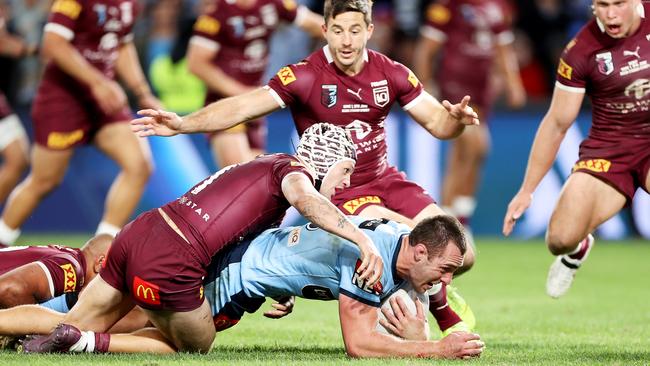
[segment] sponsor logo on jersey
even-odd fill
[[[607,160],[603,159],[590,159],[588,160],[578,161],[574,166],[572,170],[575,172],[577,170],[587,170],[600,173],[603,172],[608,172],[611,166],[611,162]]]
[[[306,285],[301,290],[303,297],[307,299],[319,300],[323,301],[334,300],[335,298],[332,292],[329,288],[323,286],[315,285]]]
[[[377,196],[366,196],[350,200],[344,203],[343,206],[348,213],[353,214],[361,207],[367,204],[372,203],[377,204],[381,204],[381,199]]]
[[[575,46],[577,42],[578,41],[574,38],[566,46],[564,51],[567,52]]]
[[[571,79],[573,68],[566,63],[562,58],[560,58],[558,68],[557,70],[558,74],[566,79],[571,80]]]
[[[277,74],[282,84],[285,86],[297,80],[297,79],[290,67],[285,66],[280,69]]]
[[[199,290],[199,299],[203,299],[204,295],[204,288],[202,285]]]
[[[640,49],[640,46],[637,45],[634,51],[626,50],[623,51],[623,53],[624,57],[631,56],[633,56],[639,59],[641,58],[639,53]]]
[[[152,283],[144,280],[137,276],[135,276],[133,281],[132,292],[133,296],[137,299],[147,304],[152,305],[161,305],[159,290],[159,286]]]
[[[389,95],[389,89],[387,85],[386,86],[376,87],[372,89],[374,101],[377,106],[382,107],[383,107],[388,104],[390,98]]]
[[[650,80],[646,79],[637,79],[632,83],[628,86],[626,88],[624,92],[625,96],[632,97],[638,99],[642,99],[647,96],[650,92]]]
[[[636,60],[629,61],[627,65],[621,68],[620,74],[621,76],[625,76],[634,73],[645,70],[649,68],[650,68],[650,64],[648,64],[647,60],[638,60],[634,59]]]
[[[362,88],[360,88],[356,91],[355,91],[351,89],[347,88],[347,92],[354,95],[360,100],[362,100],[361,94]]]
[[[231,318],[224,314],[218,314],[217,316],[213,317],[215,328],[217,332],[222,331],[231,327],[235,325],[240,321],[236,319],[231,319]]]
[[[201,15],[197,20],[194,26],[194,31],[200,32],[214,36],[219,32],[220,28],[220,22],[216,19],[212,17],[205,15]]]
[[[75,143],[83,139],[84,135],[84,131],[82,129],[78,129],[71,132],[50,132],[48,136],[47,142],[47,146],[51,148],[58,149],[63,149],[69,147]]]
[[[409,70],[408,78],[407,79],[411,84],[415,89],[418,86],[419,82],[418,78],[416,76],[413,72]]]
[[[60,265],[64,273],[64,286],[63,292],[66,293],[75,291],[77,282],[77,277],[76,272],[72,264],[68,263],[66,264]]]
[[[359,267],[361,266],[362,261],[358,258],[355,267],[355,271],[352,278],[352,283],[359,288],[365,292],[373,294],[378,296],[382,295],[383,291],[383,286],[380,281],[371,286],[368,285],[366,280],[362,280],[358,277],[361,275],[357,272]]]
[[[76,1],[72,0],[56,0],[52,6],[51,11],[53,13],[59,13],[66,16],[71,19],[75,20],[78,18],[82,8],[81,4]]]
[[[344,113],[351,113],[358,112],[356,113],[363,112],[369,112],[370,110],[367,104],[343,104],[341,112]]]
[[[426,16],[428,20],[434,23],[439,24],[446,24],[451,18],[451,11],[446,7],[440,4],[432,4],[427,10]]]
[[[290,166],[296,167],[300,166],[298,167],[303,167],[305,166],[301,163],[296,161],[291,161],[290,164]]]
[[[325,85],[321,85],[321,104],[327,108],[330,108],[336,104],[337,100],[337,85],[327,84],[323,84]]]
[[[301,231],[300,227],[297,227],[292,230],[289,235],[287,245],[288,247],[292,247],[298,244],[300,240],[300,235]]]
[[[297,8],[297,5],[295,1],[293,0],[283,0],[283,5],[286,10],[291,11],[292,11]]]
[[[614,68],[612,56],[611,52],[605,52],[596,55],[596,61],[598,65],[598,71],[602,74],[607,75],[611,74],[614,70]]]

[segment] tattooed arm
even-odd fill
[[[357,227],[335,206],[315,189],[311,181],[304,174],[288,174],[282,181],[282,190],[285,197],[291,205],[295,207],[305,218],[317,226],[331,233],[346,239],[354,243],[360,248],[362,263],[359,269],[362,279],[368,279],[369,283],[373,284],[381,278],[383,267],[383,262],[379,253],[371,239]]]

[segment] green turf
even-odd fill
[[[454,281],[477,315],[478,331],[488,346],[480,359],[468,362],[473,365],[511,365],[515,364],[546,365],[650,365],[650,289],[647,282],[650,277],[650,245],[646,242],[605,243],[598,242],[587,263],[580,271],[573,287],[567,296],[558,300],[549,299],[544,292],[546,273],[552,258],[541,241],[523,243],[492,240],[479,240],[479,254],[477,264],[471,272]],[[349,363],[370,365],[431,363],[423,360],[348,360],[344,354],[338,322],[336,303],[298,300],[294,313],[282,320],[265,319],[258,314],[246,316],[236,327],[218,334],[214,350],[208,355],[179,355],[164,357],[145,355],[63,355],[41,356],[0,353],[0,365],[136,365],[149,366],[158,365],[269,364],[336,364]],[[78,245],[84,242],[85,237],[54,238]],[[463,361],[435,361],[444,364],[459,364]],[[36,242],[45,238],[41,237],[30,242]]]

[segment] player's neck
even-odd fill
[[[409,236],[404,236],[401,241],[400,246],[401,244],[396,262],[396,271],[398,275],[401,279],[408,280],[409,274],[409,268],[411,268],[413,264],[411,260],[413,255],[410,250]]]

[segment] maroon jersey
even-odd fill
[[[306,167],[293,156],[285,154],[273,154],[259,157],[252,161],[241,165],[235,165],[224,168],[195,186],[180,198],[162,207],[196,249],[202,264],[208,265],[213,255],[224,246],[242,239],[248,235],[257,233],[279,224],[290,205],[282,193],[281,182],[288,174],[304,174],[314,181]]]
[[[71,292],[80,291],[84,285],[86,262],[81,250],[57,245],[51,245],[49,246],[17,246],[0,249],[0,275],[4,274],[14,269],[27,264],[35,262],[42,268],[46,275],[52,297],[55,297],[67,292]]]
[[[576,92],[585,92],[590,96],[592,103],[592,124],[588,140],[618,143],[631,139],[650,139],[650,62],[650,21],[642,16],[640,27],[634,34],[622,39],[615,39],[606,34],[601,24],[595,18],[586,24],[577,35],[566,47],[559,61],[556,86],[561,89]],[[644,3],[639,10],[650,15],[650,4]]]
[[[473,104],[484,105],[490,102],[489,87],[489,77],[495,52],[495,44],[509,44],[515,39],[510,29],[511,21],[511,12],[504,0],[433,0],[429,5],[426,12],[426,21],[421,31],[424,36],[444,44],[442,57],[437,72],[437,80],[443,97],[454,101],[459,100],[465,95],[471,95]]]
[[[375,51],[368,50],[364,56],[365,64],[361,72],[354,76],[349,76],[340,71],[334,63],[328,45],[322,49],[315,52],[302,62],[281,68],[277,74],[269,81],[267,88],[282,107],[289,105],[299,134],[315,123],[326,122],[346,128],[350,132],[357,149],[357,161],[350,185],[354,186],[369,182],[378,177],[387,167],[387,148],[385,138],[384,121],[396,99],[406,111],[419,102],[424,95],[423,88],[420,82],[408,68]]]
[[[108,78],[115,79],[115,62],[118,56],[118,50],[121,45],[132,41],[133,37],[131,32],[136,14],[136,4],[134,0],[56,0],[53,5],[44,31],[56,33],[69,41],[74,48],[93,66],[103,73]],[[77,81],[68,75],[52,62],[48,62],[43,78],[42,85],[54,83],[64,86],[78,85]]]
[[[297,19],[298,7],[293,0],[257,0],[249,7],[245,8],[238,5],[236,1],[218,0],[212,11],[199,17],[194,26],[194,36],[191,41],[217,52],[212,60],[212,64],[218,67],[231,77],[246,85],[257,86],[261,84],[261,80],[269,60],[269,45],[270,37],[280,24],[281,19],[292,23]],[[224,96],[210,92],[206,98],[206,104],[214,101]]]

